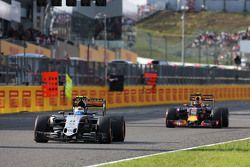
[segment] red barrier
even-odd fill
[[[58,95],[58,76],[59,76],[58,72],[42,72],[42,88],[44,97],[57,97]]]

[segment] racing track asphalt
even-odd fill
[[[24,113],[0,115],[0,167],[78,167],[97,164],[127,158],[155,153],[172,150],[220,142],[243,138],[250,136],[250,106],[247,100],[242,102],[225,102],[217,104],[222,107],[228,106],[230,112],[230,127],[221,129],[197,128],[182,128],[166,129],[164,122],[165,109],[172,106],[159,106],[138,108],[118,109],[109,110],[109,114],[123,114],[126,120],[127,128],[126,138],[124,143],[101,144],[79,143],[73,143],[51,142],[43,144],[33,142],[33,127],[36,116],[40,114],[53,114],[51,113]]]

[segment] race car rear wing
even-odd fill
[[[190,97],[190,101],[195,101],[196,97],[199,96],[201,97],[202,101],[214,101],[214,99],[213,95],[209,94],[200,94],[196,93],[198,94],[191,94]]]
[[[106,101],[104,99],[92,98],[87,98],[84,100],[82,100],[86,102],[88,108],[89,107],[104,107],[102,106],[106,105]]]
[[[87,105],[84,107],[94,108],[98,108],[102,107],[102,111],[103,111],[105,115],[106,113],[106,100],[102,98],[89,98],[85,96],[76,96],[73,100],[73,107],[79,106],[77,104],[82,101],[83,102],[85,102],[83,103]]]

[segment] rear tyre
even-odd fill
[[[228,108],[223,108],[222,111],[223,109],[222,114],[222,127],[228,127],[229,125],[229,113]]]
[[[125,137],[126,129],[125,121],[123,116],[115,116],[113,117],[112,118],[112,127],[113,141],[124,142]]]
[[[214,110],[213,115],[213,119],[214,121],[218,121],[218,124],[214,125],[214,127],[218,128],[222,128],[223,126],[223,115],[222,117],[224,110],[223,108],[218,108]]]
[[[98,131],[101,136],[100,137],[100,143],[109,144],[112,142],[112,134],[111,125],[111,121],[110,117],[104,116],[105,117],[101,117],[99,118]]]
[[[36,121],[35,119],[34,134],[34,140],[38,143],[46,143],[48,142],[48,138],[45,136],[44,132],[49,132],[50,129],[48,121],[50,116],[37,116]]]
[[[166,112],[166,116],[165,120],[166,118],[165,123],[167,128],[174,128],[175,126],[173,122],[177,119],[176,116],[176,108],[169,108],[167,114]]]

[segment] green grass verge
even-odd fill
[[[186,166],[198,167],[202,166],[203,167],[250,167],[250,140],[246,140],[244,141],[239,141],[230,143],[207,147],[203,147],[195,149],[185,151],[181,151],[172,153],[168,153],[139,159],[128,161],[107,165],[103,165],[106,167],[145,167],[149,166],[152,167],[158,167],[162,166],[167,167],[188,167]]]

